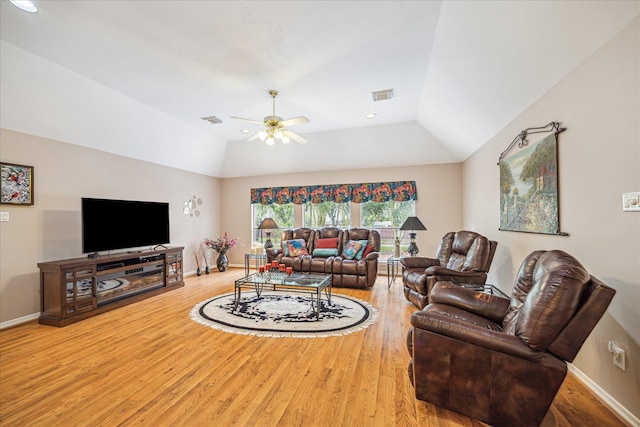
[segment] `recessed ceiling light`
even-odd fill
[[[31,13],[37,13],[37,10],[38,11],[36,7],[31,1],[27,0],[9,0],[11,4],[12,4],[22,10]]]
[[[364,116],[368,119],[373,119],[377,117],[377,114],[375,113],[369,113]]]
[[[245,134],[249,134],[251,132],[247,129],[242,129],[241,132]]]

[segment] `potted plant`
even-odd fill
[[[234,247],[239,243],[238,239],[236,238],[229,239],[226,232],[221,236],[214,240],[207,238],[204,239],[204,244],[208,247],[218,252],[218,256],[216,261],[216,265],[219,271],[225,271],[228,265],[228,259],[226,253]]]

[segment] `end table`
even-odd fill
[[[265,253],[260,254],[252,253],[245,253],[245,276],[249,275],[251,260],[255,261],[254,262],[255,270],[258,271],[260,266],[264,266],[266,262],[267,257]]]
[[[388,288],[390,288],[391,284],[395,282],[397,276],[400,270],[400,259],[402,258],[396,257],[389,257],[387,260],[387,272]]]

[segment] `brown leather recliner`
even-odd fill
[[[284,256],[282,248],[271,247],[266,250],[267,260],[270,264],[274,260],[293,268],[293,271],[302,271],[302,259],[299,257]],[[309,253],[313,251],[315,239],[315,230],[308,228],[298,228],[293,230],[287,230],[283,231],[281,241],[299,239],[305,240],[306,248]]]
[[[400,261],[403,267],[403,281],[405,298],[421,309],[428,304],[430,291],[437,281],[449,281],[456,283],[484,284],[498,243],[490,240],[476,232],[463,230],[456,232],[450,232],[444,235],[441,241],[435,258],[415,257],[403,257]]]
[[[444,407],[495,426],[538,426],[544,418],[567,372],[567,363],[573,360],[589,334],[603,315],[616,291],[589,274],[576,259],[563,251],[534,251],[523,262],[518,273],[510,299],[471,290],[446,282],[438,282],[431,292],[432,302],[422,310],[413,313],[407,342],[412,358],[409,364],[409,375],[414,386],[416,398]]]
[[[355,288],[370,288],[374,286],[377,276],[379,252],[381,245],[381,237],[379,232],[373,229],[359,228],[344,229],[341,247],[345,247],[349,240],[362,241],[366,240],[368,245],[374,250],[361,259],[347,259],[340,255],[335,257],[332,264],[332,274],[333,286]]]

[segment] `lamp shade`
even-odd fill
[[[408,217],[405,221],[400,228],[400,230],[406,230],[410,231],[421,230],[427,230],[427,229],[424,225],[419,219],[420,218],[413,216],[415,217]]]
[[[280,228],[278,226],[272,218],[268,217],[262,220],[258,227],[258,229],[263,230],[267,230],[276,229]]]

